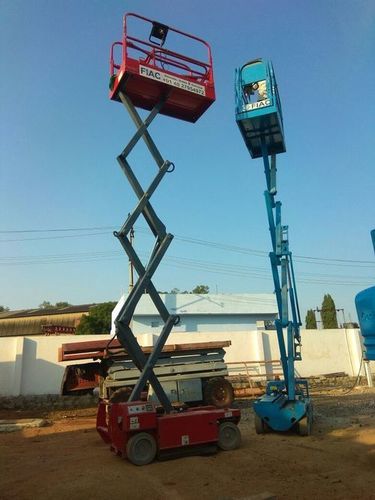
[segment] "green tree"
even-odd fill
[[[95,334],[103,334],[110,333],[111,327],[111,315],[114,308],[117,302],[107,302],[92,307],[89,311],[88,315],[83,316],[76,330],[76,334],[80,335]]]
[[[193,294],[208,294],[209,292],[209,286],[205,285],[197,285],[192,291]]]
[[[62,302],[56,302],[55,307],[58,309],[65,308],[71,306],[71,304],[65,301],[60,301]]]
[[[40,309],[49,310],[55,309],[55,306],[48,301],[43,301],[39,306]]]
[[[306,329],[317,329],[317,324],[315,314],[313,310],[311,309],[310,308],[307,312],[305,321],[306,325]]]
[[[9,308],[5,306],[0,305],[0,313],[9,311]]]
[[[321,316],[324,329],[334,329],[338,328],[337,318],[336,311],[336,307],[334,302],[330,294],[325,294],[323,300],[321,308]]]
[[[56,304],[53,304],[48,301],[43,301],[39,306],[40,309],[49,310],[59,309],[71,306],[72,305],[68,302],[64,301],[56,302]]]

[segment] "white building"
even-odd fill
[[[277,315],[276,297],[272,294],[160,294],[161,297],[169,312],[180,316],[181,320],[179,324],[173,328],[172,332],[224,332],[247,331],[256,329],[256,321],[273,321]],[[133,317],[132,327],[134,334],[145,333],[159,334],[164,323],[148,294],[144,294],[138,304]],[[127,293],[121,297],[112,314],[112,333],[114,333],[113,321],[117,316],[127,297]]]

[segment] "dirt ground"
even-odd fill
[[[95,409],[68,410],[50,413],[42,412],[0,412],[0,418],[48,417],[52,423],[46,427],[0,434],[0,499],[108,499],[196,499],[235,500],[271,496],[281,499],[375,499],[375,389],[357,389],[348,394],[339,390],[313,393],[315,417],[313,435],[306,437],[289,434],[275,434],[255,435],[252,400],[239,401],[243,416],[240,426],[242,434],[242,445],[240,449],[208,456],[186,457],[162,462],[158,461],[143,467],[134,466],[112,454],[95,431]]]

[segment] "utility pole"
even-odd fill
[[[318,324],[320,324],[320,328],[317,329],[322,329],[322,320],[318,320],[317,317],[316,313],[321,313],[321,309],[318,308],[318,305],[313,311],[315,314],[316,322],[318,327]]]
[[[337,311],[335,312],[340,312],[341,310],[343,317],[343,323],[342,327],[345,328],[346,328],[346,321],[345,317],[344,308],[339,308],[335,310]]]

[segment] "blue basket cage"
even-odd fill
[[[235,78],[236,120],[242,135],[252,158],[281,153],[286,151],[284,137],[282,111],[272,64],[269,60],[257,59],[247,63],[236,70]]]

